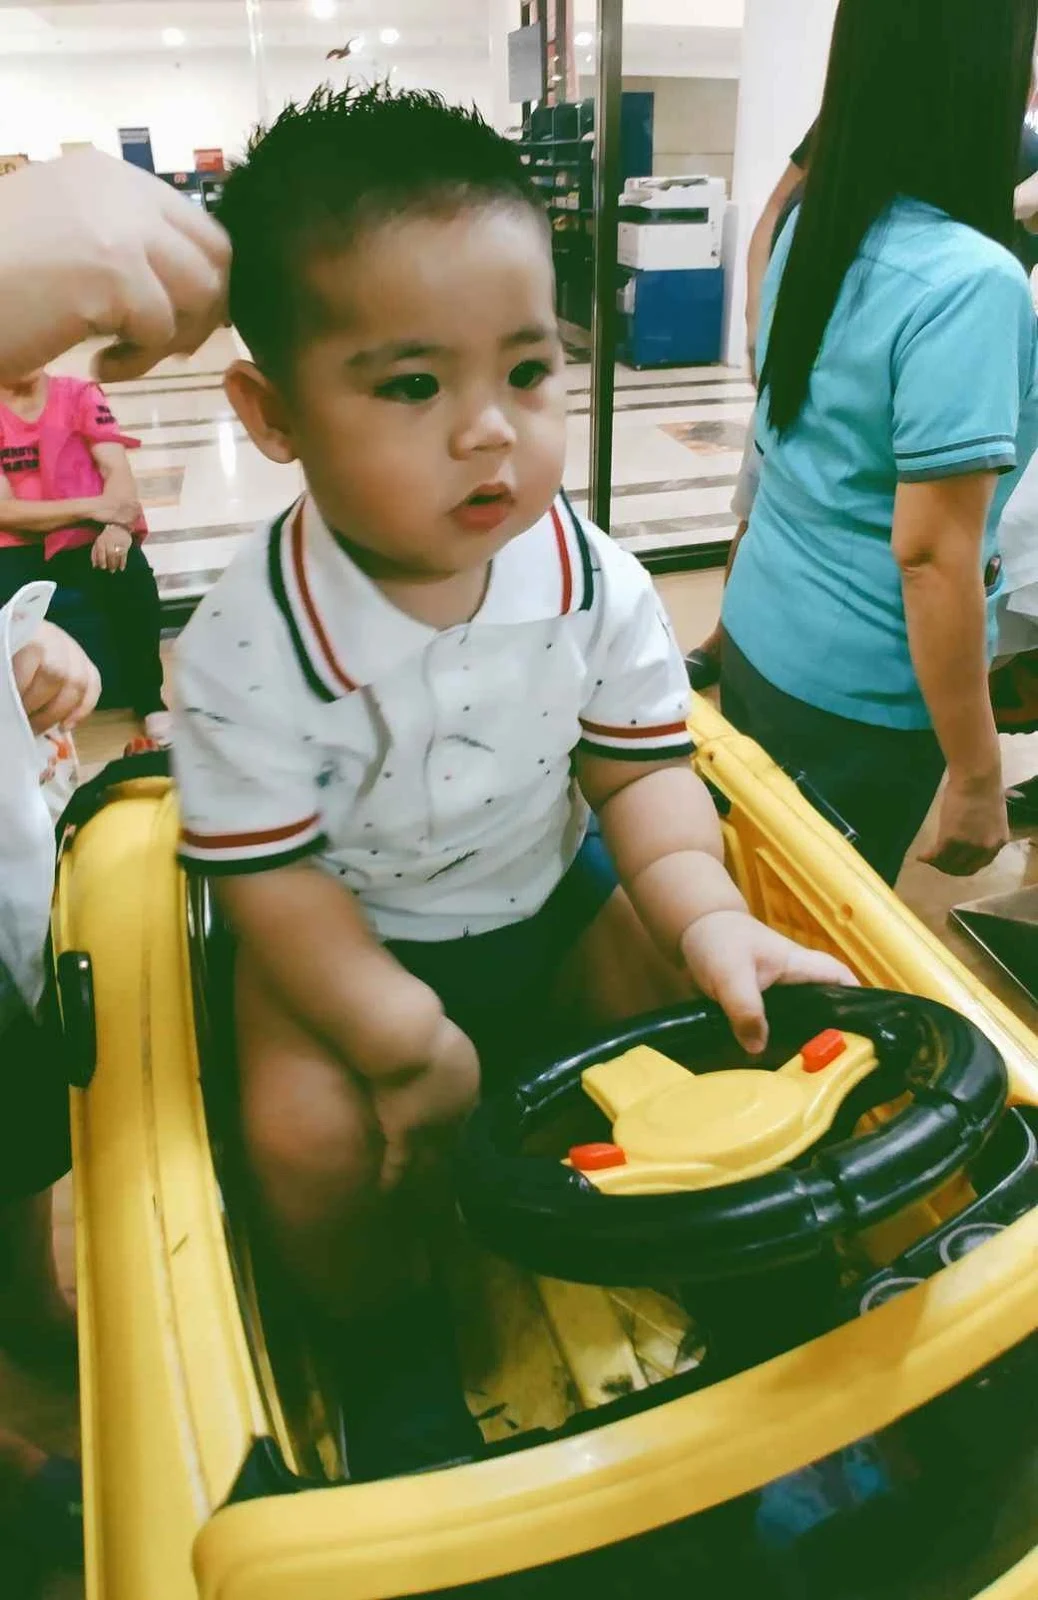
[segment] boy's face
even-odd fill
[[[559,490],[564,465],[566,396],[548,237],[534,214],[503,208],[466,211],[449,218],[413,218],[375,228],[344,256],[326,258],[314,268],[313,281],[328,315],[328,330],[316,335],[297,355],[289,394],[270,390],[260,406],[268,432],[257,430],[249,406],[241,406],[245,422],[265,453],[299,458],[317,506],[330,526],[372,557],[372,571],[419,577],[447,576],[479,566],[542,516]]]

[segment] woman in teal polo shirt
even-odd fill
[[[722,694],[725,713],[783,764],[802,773],[858,833],[861,853],[892,883],[948,769],[938,843],[930,861],[946,872],[969,875],[994,858],[1007,837],[998,743],[986,685],[999,573],[996,530],[1004,503],[1038,443],[1038,335],[1026,275],[1009,250],[1020,126],[1031,82],[1038,0],[840,0],[826,90],[803,206],[784,231],[766,280],[761,324],[760,491],[725,597]]]

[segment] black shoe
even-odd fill
[[[686,658],[686,666],[691,687],[698,692],[702,692],[714,686],[720,681],[721,669],[719,656],[705,650],[699,649],[691,652]]]
[[[358,1321],[347,1330],[341,1394],[350,1481],[372,1481],[469,1460],[483,1449],[483,1437],[465,1402],[450,1305],[446,1295],[431,1287],[381,1313]]]
[[[1009,822],[1013,828],[1023,828],[1038,824],[1038,775],[1021,784],[1015,785],[1007,791],[1006,797]]]

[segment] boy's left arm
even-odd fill
[[[690,767],[691,743],[686,724],[690,698],[686,669],[668,621],[648,576],[633,558],[597,536],[603,617],[589,672],[592,689],[581,715],[583,734],[574,759],[582,793],[597,815],[622,883],[646,929],[665,956],[688,973],[698,988],[724,1008],[743,1047],[755,1053],[765,1048],[767,1033],[762,994],[775,983],[854,982],[851,972],[829,956],[803,949],[754,919],[726,869],[721,830],[709,791]]]
[[[724,864],[721,832],[709,792],[685,760],[656,764],[632,772],[628,763],[580,753],[577,770],[582,791],[597,815],[622,883],[646,929],[665,956],[688,972],[699,991],[722,1006],[742,1047],[754,1054],[763,1050],[768,1039],[762,994],[775,984],[854,982],[849,971],[830,956],[803,948],[753,918]]]

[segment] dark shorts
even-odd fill
[[[438,993],[449,1017],[474,1041],[485,1074],[499,1075],[515,1069],[525,1059],[552,1044],[552,1016],[549,1002],[563,961],[618,887],[618,875],[594,822],[571,868],[541,910],[526,921],[492,932],[444,942],[389,941],[387,947],[403,967]]]
[[[946,765],[936,737],[931,730],[901,730],[850,720],[816,708],[782,692],[761,675],[727,635],[722,650],[721,703],[723,713],[739,731],[756,740],[776,762],[796,777],[805,777],[816,792],[856,833],[858,851],[887,883],[893,885],[938,791]]]
[[[30,1014],[23,1012],[5,1026],[0,1037],[0,1207],[44,1191],[69,1171],[71,1164],[68,1082],[53,1038]]]

